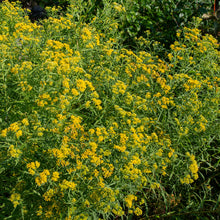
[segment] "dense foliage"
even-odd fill
[[[138,49],[134,50],[123,47],[123,33],[119,31],[121,23],[120,17],[126,16],[127,8],[118,2],[103,1],[102,10],[97,9],[96,16],[88,18],[85,13],[91,7],[86,7],[85,1],[71,0],[65,14],[61,15],[59,9],[46,7],[49,18],[37,23],[30,22],[26,10],[21,9],[20,5],[6,1],[0,5],[0,159],[1,165],[0,198],[2,202],[0,218],[13,219],[116,219],[120,217],[131,218],[196,217],[215,219],[220,211],[219,184],[218,186],[220,153],[219,147],[220,122],[219,124],[220,72],[219,45],[216,39],[209,35],[202,35],[199,29],[201,19],[196,19],[176,33],[176,40],[162,58],[156,55],[161,46],[150,38],[138,37],[135,43]]]
[[[117,29],[122,33],[121,40],[126,48],[137,48],[136,37],[150,37],[151,41],[158,41],[167,49],[169,48],[170,44],[174,42],[176,38],[176,31],[181,28],[182,28],[192,21],[193,17],[200,17],[205,13],[210,12],[213,8],[214,1],[201,0],[195,1],[188,0],[184,1],[174,0],[162,0],[158,1],[146,0],[114,0],[115,3],[122,5],[121,12],[117,16],[119,28]],[[77,3],[82,6],[80,15],[82,20],[89,23],[96,16],[103,12],[104,8],[104,5],[108,4],[109,0],[81,0]],[[72,0],[35,0],[35,2],[43,7],[51,6],[50,7],[56,6],[60,7],[61,14],[65,14],[67,8],[71,1]],[[203,33],[214,33],[214,28],[213,21],[206,21],[208,20],[200,22],[200,27]],[[30,0],[21,0],[24,3],[32,1]]]
[[[122,24],[123,35],[125,39],[125,43],[133,47],[136,43],[133,37],[138,37],[140,36],[147,37],[148,33],[147,30],[150,31],[151,40],[155,40],[160,42],[167,48],[169,48],[170,44],[173,43],[176,38],[176,31],[181,28],[185,26],[195,17],[201,17],[207,10],[209,7],[211,10],[211,1],[207,1],[203,0],[197,1],[185,0],[187,1],[171,0],[163,0],[159,1],[145,0],[140,0],[136,1],[129,0],[122,1],[127,13],[125,15],[121,20]],[[207,28],[206,22],[200,23],[203,29]],[[121,1],[118,1],[119,4]]]
[[[145,0],[117,0],[113,2],[115,2],[124,6],[120,9],[125,12],[118,15],[119,23],[119,29],[122,33],[122,38],[124,45],[128,47],[133,48],[137,46],[135,38],[141,36],[145,37],[149,37],[149,31],[151,40],[158,41],[163,44],[167,48],[169,48],[170,44],[173,43],[176,38],[176,31],[181,28],[187,25],[187,23],[192,21],[193,17],[201,17],[205,13],[212,10],[213,4],[212,0],[207,1],[207,0],[192,1],[190,0],[183,1],[175,0],[163,0],[159,1]],[[85,0],[81,2],[84,4],[84,10],[83,15],[88,19],[92,19],[98,13],[103,10],[104,6],[108,1],[104,0],[91,0],[89,1]],[[215,33],[210,24],[214,22],[203,21],[200,25],[204,33],[205,32]],[[54,1],[44,0],[39,2],[40,4],[54,6]],[[60,5],[68,5],[70,1],[66,0],[62,0],[55,2],[55,4]]]

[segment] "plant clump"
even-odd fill
[[[66,14],[59,17],[57,8],[48,8],[49,17],[38,24],[30,21],[25,11],[18,4],[5,1],[0,6],[0,100],[1,184],[2,218],[31,219],[86,219],[91,218],[112,219],[125,216],[149,217],[153,218],[157,216],[163,217],[188,213],[194,214],[199,212],[214,216],[219,209],[218,198],[213,191],[215,186],[212,180],[216,177],[206,178],[205,170],[217,171],[219,167],[216,161],[219,157],[219,150],[215,147],[219,142],[219,47],[217,40],[209,35],[202,36],[198,27],[200,20],[196,19],[190,28],[186,27],[177,33],[177,40],[171,45],[171,49],[163,59],[146,50],[132,50],[124,48],[120,42],[121,35],[118,31],[118,13],[124,13],[122,5],[106,3],[102,13],[93,18],[91,22],[85,22],[82,16],[83,8],[79,1],[72,1]],[[149,48],[149,40],[142,37],[136,39],[141,48]]]

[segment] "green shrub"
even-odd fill
[[[199,20],[195,20],[195,28],[185,28],[177,34],[178,40],[171,47],[171,52],[162,60],[146,51],[134,51],[123,48],[120,43],[121,35],[118,30],[118,12],[123,6],[116,4],[106,4],[102,12],[86,24],[81,16],[86,9],[82,1],[70,1],[71,4],[65,16],[58,16],[55,8],[47,9],[52,16],[45,20],[39,25],[30,21],[23,10],[15,4],[4,2],[0,7],[0,128],[1,196],[2,206],[1,217],[10,219],[113,219],[119,216],[130,217],[139,216],[145,218],[168,217],[182,215],[216,217],[219,210],[219,200],[213,180],[217,180],[219,165],[219,151],[216,147],[219,143],[219,54],[217,41],[210,35],[202,36],[197,28]],[[149,39],[139,38],[139,44],[148,47]],[[215,175],[207,176],[208,171],[215,172]]]
[[[163,44],[168,48],[171,43],[176,39],[176,31],[186,26],[188,22],[192,21],[193,17],[200,17],[209,7],[211,11],[211,1],[206,1],[202,0],[198,1],[187,1],[169,0],[155,1],[137,0],[139,1],[124,0],[123,2],[125,6],[126,11],[126,15],[123,21],[124,38],[127,38],[127,43],[136,37],[142,36],[146,38],[146,30],[149,30],[151,34],[151,39],[157,40]],[[135,42],[131,42],[134,44],[130,46],[135,45]]]

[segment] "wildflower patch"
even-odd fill
[[[76,1],[72,1],[72,13],[58,18],[54,16],[44,20],[38,25],[31,23],[19,6],[4,1],[0,7],[0,86],[0,131],[2,174],[5,184],[2,188],[5,194],[3,201],[4,217],[12,216],[18,219],[38,218],[43,219],[86,219],[92,216],[96,218],[113,219],[117,216],[153,216],[152,208],[157,203],[158,207],[168,206],[156,214],[177,210],[184,193],[191,196],[194,187],[202,177],[200,173],[205,158],[211,161],[211,152],[202,150],[215,138],[218,131],[219,97],[219,54],[217,41],[209,35],[202,36],[198,28],[184,28],[164,59],[144,51],[133,51],[122,47],[120,43],[120,33],[115,31],[117,27],[117,14],[124,12],[124,8],[119,4],[108,5],[108,10],[116,10],[110,17],[98,17],[89,23],[82,22],[77,19],[80,12],[73,9],[78,6]],[[100,23],[106,21],[105,25],[100,28]]]

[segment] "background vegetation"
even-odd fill
[[[188,23],[192,21],[193,17],[201,17],[205,13],[212,12],[214,1],[210,0],[208,1],[202,0],[194,1],[186,0],[188,1],[170,0],[153,1],[147,0],[115,0],[115,2],[122,5],[127,12],[118,14],[119,30],[122,34],[121,39],[124,45],[124,46],[135,49],[137,46],[135,38],[141,36],[149,38],[149,32],[151,41],[158,41],[168,50],[170,45],[176,38],[176,31],[184,27]],[[88,22],[96,15],[103,12],[104,6],[109,2],[105,0],[82,0],[78,3],[83,6],[80,19]],[[35,0],[40,6],[44,7],[51,6],[49,7],[58,6],[62,8],[63,13],[65,13],[67,7],[71,1],[69,0],[58,0],[54,1],[48,0]],[[200,28],[203,33],[209,33],[214,34],[214,30],[213,21],[206,21],[208,20],[200,22]],[[24,2],[28,2],[27,0],[23,0]]]
[[[199,1],[194,4],[187,0],[183,3],[175,1],[78,1],[70,0],[57,2],[65,8],[52,7],[49,1],[38,2],[47,9],[48,19],[33,23],[29,20],[27,10],[21,8],[20,4],[4,1],[0,6],[0,143],[1,179],[0,183],[1,219],[145,219],[167,218],[174,219],[196,218],[205,219],[217,219],[220,210],[219,165],[220,158],[219,143],[220,126],[219,119],[219,72],[219,43],[213,36],[205,34],[205,27],[209,24],[193,17],[211,6]]]

